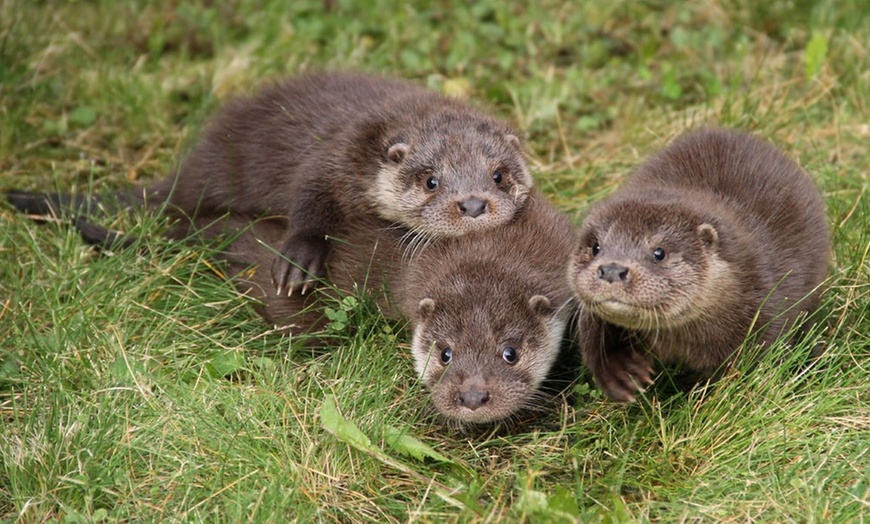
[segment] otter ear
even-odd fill
[[[553,309],[550,300],[546,296],[542,295],[533,295],[529,300],[529,305],[533,312],[540,316],[544,316],[550,314]]]
[[[698,226],[697,231],[699,237],[706,247],[710,249],[715,249],[718,244],[718,234],[714,226],[708,223],[705,223]]]
[[[418,309],[418,313],[423,320],[429,320],[434,313],[435,307],[435,303],[433,299],[429,298],[424,298],[419,302]]]
[[[388,148],[387,152],[387,156],[389,160],[395,163],[400,163],[404,159],[407,154],[409,150],[408,144],[400,142],[393,145]]]
[[[511,133],[507,133],[504,138],[515,147],[519,149],[522,149],[522,145],[520,140],[515,134]]]

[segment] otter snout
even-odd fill
[[[464,407],[473,411],[483,406],[489,402],[491,398],[489,391],[476,381],[472,381],[463,385],[458,392],[456,398],[456,405]]]
[[[458,210],[463,215],[471,218],[475,218],[485,213],[487,209],[487,202],[473,197],[461,201],[457,203]]]
[[[597,273],[599,279],[612,283],[625,282],[629,280],[630,276],[630,272],[628,267],[614,263],[599,265]]]
[[[473,390],[471,391],[459,393],[457,400],[458,405],[472,410],[476,410],[486,404],[491,398],[488,391]]]

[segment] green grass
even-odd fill
[[[812,173],[825,193],[834,239],[832,286],[821,312],[826,320],[800,345],[778,345],[752,370],[741,361],[716,385],[674,394],[663,377],[650,395],[629,407],[605,402],[583,374],[572,396],[540,421],[515,430],[470,431],[451,427],[433,414],[414,372],[403,326],[375,316],[364,301],[344,304],[358,330],[337,332],[336,348],[308,351],[263,325],[248,302],[217,276],[206,252],[190,247],[171,249],[158,237],[147,238],[150,256],[131,251],[99,256],[61,224],[37,225],[0,207],[0,519],[11,521],[474,521],[676,521],[861,522],[870,520],[870,210],[867,194],[870,159],[870,15],[859,0],[775,2],[717,0],[673,6],[666,2],[460,2],[332,2],[220,2],[77,2],[14,0],[0,3],[0,188],[103,190],[162,177],[194,138],[204,119],[227,97],[276,77],[319,68],[352,68],[414,79],[435,89],[459,92],[476,104],[515,122],[525,136],[538,185],[579,224],[587,205],[616,187],[636,163],[688,127],[712,122],[745,129],[771,139]],[[115,224],[140,234],[160,229],[149,217],[118,217]],[[327,398],[335,399],[339,415],[320,416]],[[819,360],[807,359],[817,342],[828,349]],[[395,446],[393,430],[418,441]]]

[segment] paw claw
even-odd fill
[[[326,240],[322,239],[322,235],[307,235],[298,233],[288,238],[280,249],[272,268],[274,280],[281,283],[280,290],[286,292],[288,297],[292,296],[294,289],[304,295],[310,291],[315,285],[314,280],[322,275],[324,271],[323,265],[328,249],[328,244]]]

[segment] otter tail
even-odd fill
[[[7,194],[7,201],[19,211],[29,215],[59,218],[65,210],[78,210],[89,207],[90,203],[87,198],[75,195],[55,193],[40,193],[17,190],[10,190]]]
[[[108,198],[97,196],[87,196],[59,193],[43,193],[18,190],[11,190],[7,192],[7,201],[20,212],[37,219],[61,219],[70,218],[74,226],[85,242],[100,248],[108,248],[112,247],[126,249],[136,242],[137,238],[104,228],[88,221],[89,217],[98,214],[104,214],[130,209],[135,206],[144,204],[144,199],[134,193],[119,192]]]
[[[77,217],[74,222],[74,226],[82,238],[85,242],[98,248],[112,248],[127,249],[133,245],[138,239],[138,237],[117,232],[89,222],[82,217]]]
[[[99,214],[112,214],[138,207],[144,206],[146,202],[146,192],[141,190],[119,191],[107,196],[93,195],[87,196],[64,193],[48,193],[32,192],[12,189],[7,192],[7,201],[20,212],[37,217],[44,217],[61,218],[65,216],[91,216]],[[148,191],[148,205],[160,204],[163,200],[155,201],[153,192]]]

